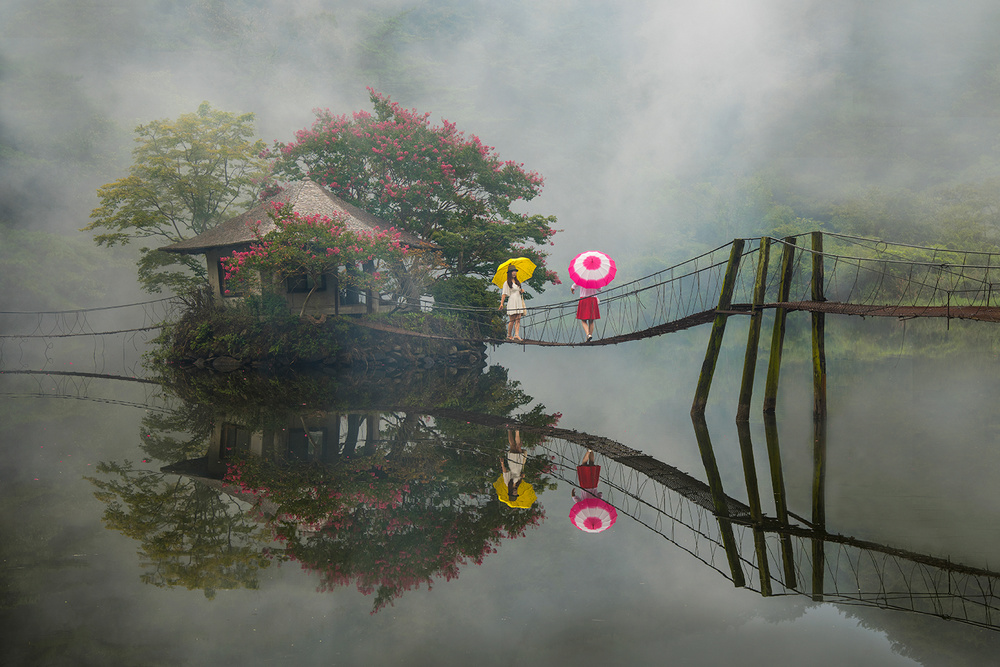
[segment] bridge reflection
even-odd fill
[[[773,415],[764,415],[764,443],[754,443],[748,422],[737,422],[727,441],[739,447],[746,489],[726,492],[716,459],[716,447],[704,418],[694,416],[691,429],[704,469],[697,477],[612,439],[558,427],[501,373],[489,379],[447,379],[464,387],[462,409],[419,400],[435,394],[407,394],[414,402],[389,405],[355,388],[331,402],[328,387],[313,387],[312,401],[290,391],[277,409],[246,404],[243,390],[205,404],[128,379],[143,396],[128,404],[96,390],[109,378],[45,376],[46,386],[32,390],[37,378],[6,375],[4,384],[31,383],[2,394],[12,398],[69,398],[144,407],[143,452],[164,462],[161,472],[131,468],[122,462],[105,464],[98,487],[109,504],[108,523],[143,543],[148,582],[168,586],[257,587],[257,573],[267,559],[294,559],[315,573],[329,589],[351,582],[383,602],[435,577],[456,577],[462,563],[475,563],[540,520],[553,482],[576,487],[575,466],[588,448],[598,454],[604,499],[623,514],[704,564],[734,585],[764,596],[805,596],[812,600],[914,612],[995,630],[1000,629],[999,571],[826,530],[826,422],[821,417],[813,422],[811,504],[803,513],[788,506],[778,427]],[[520,429],[529,457],[529,476],[540,498],[530,511],[503,506],[492,487],[506,443],[506,428]],[[226,476],[241,452],[276,464],[255,474],[281,493],[263,493]],[[439,550],[412,568],[410,555],[429,534]],[[754,454],[762,445],[767,452],[769,490],[760,488]],[[335,489],[340,497],[320,499],[306,490]],[[174,543],[198,546],[197,554],[164,547]],[[613,531],[628,530],[630,522],[619,520]]]
[[[450,421],[493,429],[492,443],[503,443],[503,425],[513,425],[531,438],[530,453],[540,468],[563,484],[577,486],[576,465],[587,448],[598,454],[602,466],[601,483],[605,502],[708,566],[735,585],[765,596],[802,595],[813,600],[921,613],[992,629],[1000,629],[1000,602],[996,590],[1000,573],[934,556],[825,531],[825,473],[826,425],[822,419],[814,423],[812,501],[808,519],[787,508],[776,420],[771,415],[764,419],[774,516],[763,512],[749,425],[745,421],[735,424],[742,457],[747,494],[747,503],[726,494],[715,460],[715,451],[707,425],[701,417],[693,417],[693,432],[704,465],[705,481],[611,439],[556,427],[521,423],[493,415],[428,407],[415,409],[422,424]],[[483,441],[459,442],[435,435],[436,447],[457,449],[486,461],[500,450]],[[354,449],[354,437],[347,433],[340,450]],[[369,449],[374,432],[370,430],[361,439]],[[371,413],[352,417],[373,424]],[[352,416],[337,416],[348,426]]]
[[[776,420],[765,415],[766,444],[776,516],[769,516],[762,511],[749,424],[736,422],[748,500],[746,505],[725,494],[708,428],[702,416],[693,416],[693,427],[708,483],[702,483],[666,464],[647,457],[637,460],[631,455],[621,456],[617,443],[581,434],[553,432],[541,445],[562,463],[556,470],[567,471],[585,446],[604,455],[603,470],[609,490],[604,497],[622,514],[628,515],[709,566],[734,584],[765,596],[804,595],[814,600],[914,612],[996,630],[1000,629],[1000,600],[997,596],[1000,572],[826,531],[825,518],[826,422],[822,419],[814,422],[812,499],[811,518],[800,517],[787,509]],[[570,475],[556,473],[564,482],[573,483]]]

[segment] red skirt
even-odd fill
[[[593,320],[600,319],[600,315],[598,299],[595,295],[579,299],[576,317],[579,320]]]
[[[577,467],[577,474],[580,487],[584,489],[592,489],[597,487],[599,483],[600,473],[600,466],[596,465],[581,465]]]

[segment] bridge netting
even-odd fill
[[[576,316],[577,298],[547,303],[532,298],[520,325],[526,345],[609,345],[682,330],[713,321],[719,315],[750,313],[765,308],[907,318],[938,317],[1000,321],[1000,253],[904,244],[834,233],[811,233],[781,238],[761,237],[738,239],[644,277],[613,282],[599,294],[601,318],[597,320],[594,341],[587,343]],[[121,340],[114,350],[121,359],[121,369],[135,369],[140,355],[165,322],[175,320],[183,304],[179,298],[168,298],[113,307],[43,312],[0,312],[0,368],[52,368],[52,345],[58,338],[70,343],[73,354],[91,359],[94,372],[108,372],[109,341]],[[460,304],[434,303],[434,311],[459,316],[468,327],[466,338],[494,343],[509,342],[497,337],[496,309],[470,307]],[[399,329],[403,334],[426,335]]]
[[[104,307],[55,311],[0,311],[0,369],[45,369],[84,370],[84,366],[94,373],[141,374],[141,357],[148,343],[155,338],[166,323],[178,318],[183,303],[176,296],[147,301]],[[57,344],[59,359],[54,358]]]
[[[809,304],[808,309],[849,314],[906,317],[929,316],[995,320],[994,308],[1000,304],[996,292],[1000,282],[1000,253],[894,243],[842,234],[823,233],[820,249],[808,235],[784,239],[771,239],[772,254],[778,254],[796,240],[795,259],[788,303]],[[821,298],[817,300],[813,285],[815,259],[821,260]],[[777,303],[775,274],[771,270],[768,277],[767,303]],[[838,305],[821,307],[817,301]]]

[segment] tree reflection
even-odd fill
[[[440,578],[447,580],[457,577],[461,566],[471,562],[479,565],[488,554],[495,552],[503,540],[522,536],[528,527],[539,524],[545,513],[538,503],[527,509],[512,509],[501,505],[492,491],[490,455],[496,457],[498,433],[484,434],[480,439],[457,446],[441,437],[444,429],[423,416],[390,414],[399,430],[377,444],[372,454],[343,458],[332,464],[269,461],[247,454],[230,465],[226,480],[253,497],[272,502],[277,515],[269,522],[284,549],[271,551],[273,558],[296,561],[320,576],[322,591],[353,584],[364,594],[375,594],[374,613],[406,591]],[[539,484],[546,484],[544,462],[535,458],[528,473]]]
[[[128,463],[100,463],[96,471],[106,478],[88,478],[98,489],[94,496],[108,504],[103,517],[106,526],[141,542],[140,554],[145,571],[141,576],[142,581],[160,587],[182,586],[191,589],[201,589],[209,599],[218,591],[243,587],[253,589],[259,586],[258,572],[271,563],[260,551],[260,543],[270,539],[265,527],[245,512],[244,508],[216,488],[181,478],[168,478],[162,473],[139,469]]]
[[[500,504],[491,484],[500,474],[500,456],[507,446],[506,433],[495,424],[508,420],[541,427],[554,422],[498,365],[485,371],[370,384],[359,378],[294,378],[285,387],[268,377],[216,376],[221,382],[213,393],[210,376],[175,378],[165,385],[183,404],[168,416],[150,416],[143,422],[143,452],[169,464],[154,472],[123,462],[102,463],[92,481],[106,505],[104,524],[141,542],[142,580],[157,586],[199,588],[211,598],[220,589],[259,587],[259,571],[273,562],[296,562],[320,578],[320,591],[351,585],[374,598],[373,614],[410,589],[457,577],[462,565],[479,564],[506,539],[517,538],[545,518],[540,502],[522,510]],[[540,493],[549,483],[547,459],[529,455],[541,436],[525,436],[525,477]],[[486,414],[485,425],[442,414]],[[385,410],[389,400],[411,407]]]

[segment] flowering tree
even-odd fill
[[[348,230],[345,215],[332,218],[320,215],[302,216],[293,211],[290,204],[275,203],[273,210],[268,212],[275,225],[274,229],[264,233],[259,223],[254,228],[255,241],[247,251],[237,251],[224,260],[226,279],[246,284],[263,273],[282,279],[293,276],[307,276],[313,286],[308,293],[301,309],[300,316],[304,314],[310,298],[319,285],[324,274],[336,272],[341,266],[370,270],[347,272],[341,280],[351,281],[357,287],[374,290],[383,287],[389,276],[375,270],[378,261],[397,263],[406,255],[407,248],[399,243],[399,233],[393,229],[368,232]]]
[[[528,256],[539,268],[528,282],[537,291],[543,291],[546,283],[559,282],[555,273],[544,268],[546,253],[542,249],[554,233],[555,217],[517,213],[511,207],[518,201],[530,201],[541,192],[543,177],[512,161],[501,160],[492,147],[484,145],[477,136],[467,136],[448,121],[432,126],[428,114],[405,109],[369,88],[375,114],[360,111],[350,116],[335,116],[328,110],[320,110],[311,128],[296,132],[296,140],[288,144],[277,142],[269,152],[274,176],[296,179],[308,177],[361,208],[440,246],[446,267],[443,277],[474,275],[489,281],[500,263],[514,256]]]

